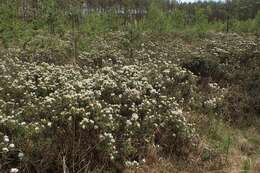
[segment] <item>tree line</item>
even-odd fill
[[[25,20],[31,20],[43,15],[48,9],[52,8],[66,11],[72,8],[76,8],[80,9],[85,8],[93,9],[98,9],[101,11],[105,11],[113,9],[122,9],[126,10],[131,9],[143,9],[143,11],[147,11],[152,3],[157,2],[164,11],[171,12],[178,10],[184,11],[184,12],[194,16],[196,9],[204,9],[204,13],[208,16],[209,21],[218,20],[223,20],[228,15],[235,19],[242,20],[246,20],[255,18],[258,10],[260,10],[260,0],[236,0],[216,1],[205,1],[207,2],[198,1],[194,3],[184,3],[174,0],[1,0],[1,5],[6,7],[15,8],[17,15]]]
[[[260,18],[260,0],[232,0],[203,2],[199,1],[194,3],[181,3],[174,0],[1,0],[0,13],[0,32],[7,30],[6,26],[13,28],[14,23],[18,23],[25,22],[31,24],[34,29],[42,28],[47,26],[53,34],[56,30],[65,30],[68,25],[73,27],[81,25],[86,28],[84,30],[93,32],[119,30],[126,25],[130,23],[134,23],[138,25],[141,30],[156,31],[166,31],[183,30],[187,28],[192,28],[193,30],[202,32],[211,30],[218,31],[230,30],[247,32],[258,31],[258,27]],[[16,24],[15,27],[20,26]]]

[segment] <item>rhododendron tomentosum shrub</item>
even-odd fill
[[[110,67],[106,67],[95,70],[87,67],[83,69],[71,66],[56,66],[43,63],[39,64],[23,62],[14,58],[1,60],[0,73],[0,113],[1,117],[0,130],[4,135],[12,136],[12,144],[19,149],[16,157],[12,158],[13,162],[18,162],[20,166],[19,170],[24,170],[29,167],[33,169],[40,169],[46,171],[61,171],[63,161],[71,169],[81,170],[88,164],[90,169],[102,164],[108,167],[119,165],[123,167],[135,162],[143,160],[149,145],[154,144],[159,145],[162,151],[174,153],[180,153],[193,142],[195,132],[193,126],[187,121],[179,103],[183,94],[174,93],[174,81],[180,85],[188,87],[188,81],[193,79],[192,74],[174,65],[166,69],[161,67],[154,68],[156,72],[164,74],[154,78],[149,71],[150,64],[141,66],[133,65]],[[5,162],[5,155],[9,153],[10,149],[4,146],[1,155],[1,162]],[[23,153],[24,160],[19,159],[19,152]],[[10,165],[4,165],[2,169],[11,169]],[[192,93],[191,88],[186,89]]]

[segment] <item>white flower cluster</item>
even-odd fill
[[[11,159],[15,159],[16,158],[12,158],[13,156],[17,155],[16,156],[18,160],[15,161],[19,161],[18,162],[22,160],[24,156],[23,152],[19,151],[16,147],[14,143],[13,144],[7,135],[4,135],[2,139],[1,141],[0,139],[0,145],[1,149],[0,154],[0,162],[5,161],[1,159],[8,158],[9,158],[9,161],[13,161],[14,160],[10,160],[9,156],[12,156],[11,158]],[[16,173],[20,170],[17,168],[11,168],[10,171],[10,173]],[[17,152],[18,151],[20,152]]]
[[[14,150],[15,148],[15,146],[12,142],[11,144],[9,138],[6,134],[3,138],[3,142],[1,142],[2,152],[8,153],[10,150]]]
[[[10,173],[18,173],[19,171],[19,169],[17,168],[11,168]]]
[[[204,105],[207,106],[205,107],[211,110],[215,109],[219,107],[223,104],[225,95],[227,93],[227,89],[226,88],[222,88],[216,83],[209,83],[210,91],[210,95],[208,96],[206,101],[204,101]]]
[[[129,168],[133,168],[134,166],[134,168],[139,166],[139,162],[135,161],[126,161],[125,164],[125,166]]]

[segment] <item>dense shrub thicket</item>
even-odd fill
[[[192,101],[193,84],[196,78],[192,73],[176,65],[165,62],[161,64],[156,64],[152,67],[149,63],[142,66],[133,65],[106,67],[95,70],[85,67],[85,69],[69,66],[50,65],[46,63],[28,63],[17,58],[8,56],[1,59],[0,93],[1,97],[1,137],[2,141],[1,164],[1,169],[9,169],[18,167],[24,171],[28,170],[39,169],[43,172],[54,172],[61,171],[62,157],[64,157],[70,169],[82,169],[85,165],[90,164],[90,166],[118,164],[128,167],[137,164],[145,158],[146,151],[151,144],[159,145],[162,152],[168,153],[183,154],[193,143],[195,132],[192,124],[188,123],[179,103],[182,98],[188,99],[187,103]],[[24,154],[24,158],[19,158],[19,154]]]
[[[227,37],[228,35],[218,34],[219,39],[207,40],[204,49],[184,63],[191,71],[202,76],[206,76],[219,83],[219,85],[227,87],[230,89],[230,93],[227,94],[226,101],[226,106],[229,107],[225,111],[230,117],[234,121],[239,121],[244,118],[247,119],[251,119],[253,115],[259,115],[259,84],[259,78],[260,62],[259,58],[260,54],[259,49],[259,37],[248,36],[248,39],[243,39],[246,38],[236,34],[232,34]]]
[[[126,167],[134,167],[144,163],[150,146],[155,146],[160,156],[187,157],[197,148],[199,137],[196,132],[196,125],[192,113],[211,114],[231,120],[250,119],[259,113],[259,47],[257,38],[252,35],[245,37],[234,34],[209,34],[194,41],[194,45],[189,44],[191,39],[186,35],[137,33],[133,32],[108,33],[97,37],[88,44],[86,50],[79,50],[77,57],[73,57],[73,41],[71,34],[67,34],[61,39],[52,38],[47,35],[43,36],[37,36],[28,42],[25,47],[1,50],[0,67],[0,148],[0,170],[28,172],[60,172],[65,169],[71,170],[84,171],[102,167],[107,170],[120,170]]]

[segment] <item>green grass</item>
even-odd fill
[[[249,173],[252,166],[251,160],[248,158],[247,157],[244,161],[243,159],[241,171],[240,173]]]

